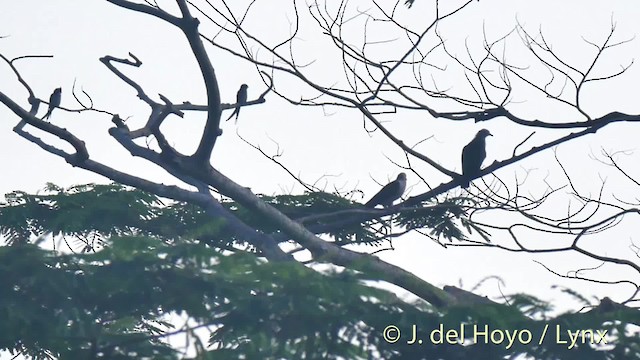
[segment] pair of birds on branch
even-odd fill
[[[242,84],[240,88],[237,93],[237,97],[236,106],[234,112],[227,119],[228,122],[235,114],[235,119],[236,123],[239,115],[240,108],[246,104],[248,97],[248,85]],[[50,97],[48,105],[48,110],[43,119],[48,119],[55,108],[60,106],[61,102],[61,88],[59,87],[54,90]]]
[[[240,88],[237,93],[237,97],[236,106],[234,112],[227,119],[228,122],[235,114],[235,119],[236,123],[239,115],[240,108],[246,104],[248,95],[248,85],[242,84]],[[61,88],[59,87],[54,90],[50,97],[48,106],[48,110],[43,119],[48,119],[55,108],[60,106],[61,102]]]
[[[478,176],[483,162],[486,157],[486,137],[493,135],[486,129],[482,129],[476,135],[462,150],[462,175],[460,179],[461,188],[468,188],[470,181]],[[385,207],[391,206],[395,200],[399,199],[403,194],[406,188],[406,174],[401,172],[395,180],[386,185],[365,204],[365,207],[373,208],[377,205],[381,205]]]

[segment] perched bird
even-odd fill
[[[248,85],[244,84],[243,83],[237,93],[237,97],[236,106],[234,111],[229,117],[226,121],[229,121],[235,114],[235,120],[237,124],[237,121],[240,110],[241,107],[246,104],[248,96],[247,92],[248,88]]]
[[[395,200],[400,198],[403,194],[405,190],[406,186],[406,173],[400,173],[395,180],[386,185],[375,195],[365,204],[365,207],[373,208],[377,205],[381,205],[384,207],[388,207],[392,205]]]
[[[481,129],[476,135],[473,140],[462,149],[462,177],[461,188],[467,188],[471,180],[477,177],[483,162],[486,156],[485,141],[487,136],[493,136],[487,129]]]
[[[44,117],[44,119],[48,119],[51,115],[51,114],[54,109],[55,108],[60,106],[61,100],[61,88],[56,88],[51,95],[49,101],[48,110]]]

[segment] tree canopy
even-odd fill
[[[634,306],[640,298],[638,247],[633,241],[608,241],[609,234],[640,213],[633,191],[640,184],[622,149],[602,150],[595,162],[615,178],[612,188],[581,177],[582,163],[563,159],[558,149],[591,136],[604,145],[608,129],[623,125],[635,129],[640,115],[614,102],[594,111],[589,100],[632,71],[633,60],[624,59],[611,66],[607,56],[634,41],[631,37],[619,37],[614,21],[598,42],[585,37],[588,54],[573,63],[540,29],[537,34],[519,21],[498,35],[467,22],[483,2],[406,1],[364,0],[304,3],[293,1],[280,7],[261,0],[241,3],[177,0],[160,3],[107,0],[105,5],[162,27],[164,34],[129,31],[129,37],[162,42],[161,55],[143,59],[132,49],[125,57],[104,52],[97,61],[110,80],[102,97],[76,84],[41,92],[37,72],[24,64],[52,57],[38,54],[0,55],[11,81],[0,84],[0,101],[8,111],[14,134],[72,166],[101,176],[111,182],[68,186],[49,185],[37,194],[19,190],[6,194],[0,210],[0,232],[6,243],[0,250],[0,349],[34,358],[427,359],[501,359],[527,357],[538,359],[640,359],[640,313]],[[561,290],[583,307],[559,313],[551,303],[531,294],[515,293],[489,298],[461,286],[439,286],[381,258],[412,235],[446,249],[481,248],[498,252],[576,256],[588,263],[567,275],[540,260],[543,269],[561,277],[630,289],[624,296],[601,297],[595,301],[568,287]],[[284,107],[302,115],[337,110],[347,118],[325,134],[311,127],[293,134],[301,164],[332,162],[349,169],[361,163],[360,141],[383,139],[394,155],[385,155],[394,172],[366,197],[358,186],[341,186],[326,169],[319,169],[320,181],[307,181],[294,162],[285,160],[278,140],[274,153],[237,130],[251,120],[264,126],[292,116]],[[256,191],[252,187],[269,181],[260,169],[265,165],[283,171],[296,185],[296,191]],[[196,72],[200,87],[176,81],[156,95],[155,79],[169,77]],[[192,62],[177,61],[145,78],[143,65],[186,55]],[[224,145],[232,138],[263,160],[247,159]],[[522,164],[539,155],[546,155],[544,177]],[[474,42],[455,38],[463,23],[482,36]],[[159,180],[142,165],[126,166],[121,156],[164,171]],[[251,187],[230,174],[241,168],[252,175]],[[394,178],[381,202],[363,205]],[[222,87],[250,73],[254,82]],[[138,102],[130,108],[116,100],[126,96]],[[486,151],[493,140],[501,143],[499,151]],[[104,144],[91,137],[99,133],[111,141]],[[195,132],[189,124],[196,117],[202,126]],[[224,122],[243,109],[235,124]],[[459,143],[438,141],[439,133]],[[106,158],[95,155],[106,144]]]
[[[199,208],[186,203],[168,203],[150,194],[118,185],[87,185],[64,189],[50,185],[41,194],[11,193],[0,212],[0,229],[11,245],[0,248],[0,279],[3,290],[0,347],[39,358],[177,358],[189,345],[198,350],[187,358],[288,358],[394,358],[435,359],[502,358],[526,353],[541,359],[620,359],[638,353],[639,338],[626,330],[629,324],[640,324],[638,311],[609,301],[585,313],[568,313],[554,317],[549,315],[552,305],[522,293],[505,297],[506,306],[481,297],[440,310],[423,301],[400,299],[392,292],[367,285],[377,277],[348,269],[316,271],[292,261],[268,262],[248,253],[226,251],[234,241],[217,219],[207,218]],[[269,222],[253,219],[229,200],[224,206],[259,228]],[[40,247],[48,242],[81,250],[77,253],[66,253]],[[594,334],[573,344],[568,332],[574,333],[591,328]],[[168,346],[166,338],[186,335],[182,346]],[[286,200],[302,208],[310,196],[303,195]],[[24,235],[43,234],[35,244]],[[548,333],[541,345],[536,345],[547,326]],[[199,329],[209,329],[210,335],[204,337]],[[447,331],[458,331],[457,336],[447,337]],[[461,346],[462,341],[478,343],[471,346]],[[264,200],[277,205],[277,198]],[[175,321],[178,313],[183,321]]]

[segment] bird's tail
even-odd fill
[[[466,177],[461,177],[460,186],[464,189],[468,188],[470,184],[470,180]]]
[[[53,109],[53,107],[51,110],[50,108],[44,116],[43,119],[47,119],[51,116]]]

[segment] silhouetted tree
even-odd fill
[[[34,56],[1,57],[29,96],[13,99],[0,90],[0,100],[19,120],[14,132],[72,165],[103,176],[121,185],[88,185],[66,190],[51,186],[49,195],[11,194],[2,210],[2,229],[12,245],[0,249],[2,289],[12,289],[2,298],[0,347],[40,358],[57,355],[63,358],[174,358],[177,350],[159,341],[171,334],[188,334],[198,355],[220,358],[421,358],[432,359],[503,358],[526,354],[542,359],[638,357],[638,340],[626,332],[630,324],[638,324],[638,312],[626,306],[638,298],[637,279],[612,279],[631,283],[637,291],[619,304],[606,299],[589,312],[550,317],[547,304],[527,295],[507,296],[501,304],[458,288],[435,286],[371,254],[345,247],[354,244],[382,245],[412,230],[446,246],[487,246],[514,252],[571,252],[640,273],[638,261],[607,256],[605,250],[584,246],[584,236],[602,231],[636,209],[636,205],[585,196],[573,188],[583,207],[554,219],[543,210],[563,186],[548,185],[542,197],[521,194],[521,182],[500,179],[495,172],[551,148],[591,134],[618,122],[640,122],[640,116],[613,111],[601,116],[589,115],[580,102],[584,88],[624,74],[629,66],[605,76],[592,75],[593,66],[609,49],[627,43],[613,40],[615,25],[603,44],[592,44],[597,50],[586,69],[562,61],[543,36],[531,36],[521,24],[495,42],[486,38],[478,55],[467,48],[468,61],[457,56],[438,28],[478,3],[470,2],[445,11],[437,0],[418,30],[404,26],[390,6],[377,4],[365,12],[345,1],[337,5],[337,10],[316,2],[307,7],[312,31],[321,34],[343,64],[343,79],[331,84],[296,59],[295,42],[301,27],[281,41],[266,41],[246,25],[258,19],[248,9],[241,15],[228,8],[176,0],[178,15],[149,3],[108,0],[113,5],[160,20],[183,34],[198,64],[205,88],[206,103],[178,102],[160,93],[160,103],[119,67],[139,67],[143,64],[132,52],[127,59],[108,55],[99,59],[107,69],[132,89],[149,110],[145,124],[126,124],[118,113],[83,103],[75,94],[79,109],[62,108],[50,122],[36,117],[41,100],[31,87],[31,75],[20,72],[15,63]],[[365,131],[379,131],[405,155],[404,171],[421,179],[422,191],[383,209],[369,209],[349,197],[350,192],[326,192],[294,175],[293,171],[256,145],[249,144],[290,173],[308,191],[302,195],[260,196],[223,174],[212,163],[212,152],[223,132],[220,127],[223,110],[262,105],[269,94],[301,107],[343,107],[365,119]],[[442,164],[436,154],[417,151],[385,124],[399,110],[420,111],[431,118],[488,123],[497,118],[519,127],[548,130],[552,139],[528,136],[513,148],[512,156],[481,168],[484,155],[463,175]],[[594,330],[588,341],[596,342],[605,329],[615,338],[608,352],[585,344],[569,351],[566,344],[519,341],[516,345],[439,346],[428,341],[420,347],[390,342],[382,336],[390,324],[405,332],[415,324],[420,328],[484,325],[505,331],[529,330],[535,337],[551,329]],[[188,187],[168,186],[94,160],[82,138],[55,122],[68,111],[114,122],[108,134],[132,155],[159,166]],[[263,92],[253,99],[238,95],[236,104],[223,104],[215,69],[221,71],[207,49],[233,54],[239,62],[252,64],[265,84]],[[532,114],[532,121],[512,110],[512,96],[517,85],[574,110],[581,118],[562,121]],[[207,120],[192,154],[180,154],[160,128],[165,120],[190,112],[201,114]],[[563,80],[572,91],[551,92],[548,81],[508,61],[501,46],[511,36],[517,36],[535,63]],[[424,68],[445,71],[429,61],[448,61],[447,75],[456,74],[467,80],[468,88],[459,93],[423,82]],[[72,238],[82,242],[82,254],[56,254],[31,245],[34,236],[40,241]],[[417,295],[422,302],[409,305],[388,292],[363,285],[363,279],[389,282]],[[564,236],[570,244],[531,247],[519,230]],[[402,51],[370,51],[380,34],[402,34],[395,46]],[[190,320],[178,330],[170,329],[166,314],[183,314]],[[70,145],[71,152],[31,133],[33,127]],[[310,264],[331,264],[347,270],[323,275]],[[209,330],[211,348],[206,348],[195,334],[195,328]],[[483,178],[467,190],[457,190],[462,178]],[[510,242],[487,241],[499,233],[509,234]],[[352,26],[363,34],[359,47],[354,45]],[[154,145],[141,145],[134,140],[154,138]],[[307,260],[297,261],[292,254],[308,252]],[[279,87],[283,75],[296,82]],[[363,25],[377,19],[375,31]],[[599,206],[584,216],[592,203]]]

